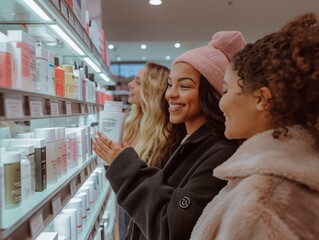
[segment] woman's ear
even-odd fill
[[[259,111],[263,111],[268,110],[270,106],[270,102],[272,97],[272,95],[269,88],[267,87],[261,87],[261,88],[257,90],[254,92],[254,96],[256,99],[256,109]]]

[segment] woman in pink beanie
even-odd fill
[[[226,182],[212,176],[213,169],[229,158],[238,147],[237,143],[226,139],[224,135],[224,117],[218,106],[222,91],[222,84],[226,67],[233,55],[244,47],[244,40],[241,33],[233,31],[228,32],[216,32],[207,46],[191,50],[178,57],[173,63],[168,80],[168,86],[163,99],[163,106],[167,116],[166,130],[171,134],[167,141],[170,148],[169,155],[161,161],[166,163],[163,168],[148,167],[138,156],[132,147],[116,145],[100,132],[95,142],[95,151],[109,166],[106,176],[117,196],[118,203],[130,215],[131,221],[126,239],[173,240],[189,239],[192,229],[207,203],[225,186]]]

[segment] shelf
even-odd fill
[[[0,121],[13,121],[49,118],[63,117],[68,116],[77,116],[91,114],[95,114],[102,110],[103,110],[103,105],[94,103],[86,102],[83,101],[53,96],[18,90],[4,88],[0,88]]]
[[[67,175],[60,178],[58,183],[48,185],[46,189],[42,192],[36,192],[29,201],[21,204],[18,208],[3,211],[2,232],[2,237],[5,239],[21,239],[21,236],[25,236],[25,238],[33,238],[39,234],[67,203],[80,187],[85,182],[87,178],[97,166],[96,156],[93,156],[81,166],[76,167],[68,172]]]

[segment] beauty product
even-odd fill
[[[21,155],[20,161],[21,181],[21,201],[22,203],[30,199],[31,195],[31,164],[27,157],[26,152],[24,151],[19,151]]]
[[[87,193],[83,192],[80,192],[74,196],[77,198],[80,198],[82,201],[82,223],[86,223],[87,221],[87,205],[89,205],[88,201],[88,197]]]
[[[59,235],[63,235],[69,240],[71,239],[71,219],[70,215],[65,214],[61,213],[54,218],[53,223],[53,228],[56,233],[57,231]]]
[[[58,176],[57,163],[58,159],[56,147],[56,136],[55,129],[53,128],[36,128],[38,129],[34,129],[36,139],[37,138],[44,138],[46,142],[46,157],[47,177],[47,182],[48,184],[55,183],[57,182]]]
[[[77,162],[77,150],[76,145],[77,147],[76,138],[76,133],[71,131],[66,131],[66,138],[67,146],[66,144],[67,156],[67,163],[68,169],[70,169],[76,166]]]
[[[8,30],[7,33],[9,42],[11,43],[14,48],[14,55],[16,66],[16,71],[17,75],[16,76],[13,80],[13,88],[19,89],[30,90],[31,81],[30,76],[30,55],[29,36],[24,32],[20,30]]]
[[[55,141],[56,145],[57,161],[57,178],[59,179],[62,175],[62,152],[61,147],[62,143],[60,135],[60,129],[58,128],[53,128],[55,131]]]
[[[85,186],[83,186],[79,189],[79,193],[86,193],[87,195],[87,200],[86,204],[87,203],[86,207],[87,215],[89,215],[91,207],[92,204],[93,206],[93,202],[91,202],[90,197],[90,191],[91,191],[89,187]]]
[[[36,174],[35,189],[36,192],[41,192],[47,188],[47,170],[46,157],[47,153],[46,142],[44,138],[30,138],[28,139],[13,139],[10,143],[11,146],[17,146],[22,145],[27,143],[32,145],[34,146],[35,162],[35,170]]]
[[[36,70],[36,42],[29,34],[28,36],[28,40],[30,52],[30,81],[29,90],[33,92],[36,91],[36,86],[37,78],[36,80],[37,75]]]
[[[31,194],[32,196],[35,192],[36,171],[35,158],[34,150],[34,146],[32,145],[15,145],[17,146],[13,146],[10,148],[14,151],[24,151],[28,160],[29,160],[31,169]],[[22,185],[24,184],[22,181]],[[22,172],[22,167],[21,170]],[[22,188],[23,190],[23,185]],[[23,201],[23,196],[22,199]]]
[[[64,70],[65,89],[65,97],[68,98],[74,99],[75,84],[73,70],[73,66],[71,65],[66,65],[66,64],[61,66]]]
[[[65,127],[58,127],[59,131],[60,129],[60,134],[61,152],[61,171],[62,175],[64,175],[66,174],[68,170],[67,155],[67,144],[65,134]]]
[[[55,74],[54,57],[54,53],[50,51],[48,51],[48,86],[47,93],[54,96],[56,95],[55,82]]]
[[[11,88],[13,87],[14,69],[15,65],[14,64],[14,50],[12,45],[8,42],[7,41],[7,36],[2,37],[2,35],[0,35],[0,65],[2,66],[0,69],[0,87]]]
[[[54,72],[55,78],[55,88],[56,96],[64,97],[65,95],[65,80],[64,71],[59,65],[59,58],[55,57],[54,60],[55,68]]]
[[[89,203],[92,203],[90,208],[92,209],[94,203],[96,202],[97,198],[97,192],[96,185],[93,181],[89,180],[87,181],[82,185],[85,186],[86,186],[90,188],[90,200],[91,202]]]
[[[70,216],[71,224],[70,228],[71,230],[71,238],[69,239],[73,240],[77,240],[77,209],[73,208],[66,208],[61,211],[62,214],[65,214]]]
[[[74,68],[73,72],[74,80],[74,99],[81,100],[82,90],[82,81],[79,80],[81,80],[80,77],[79,69],[78,69],[76,61],[74,61]]]
[[[48,94],[48,64],[49,66],[48,59],[48,50],[40,46],[36,46],[36,66],[37,76],[36,87],[36,91],[44,94]]]
[[[87,160],[86,157],[86,145],[85,147],[86,141],[85,136],[86,136],[85,132],[85,128],[83,127],[80,127],[76,128],[66,128],[66,131],[72,131],[76,133],[77,149],[77,159],[78,163],[82,164],[83,163]]]
[[[8,209],[18,207],[21,203],[21,169],[20,162],[21,156],[20,152],[13,151],[11,152],[0,152],[1,156],[1,162],[3,166],[3,170],[4,188],[2,186],[1,189],[4,189],[4,205],[5,209]]]
[[[117,144],[122,144],[123,133],[125,117],[125,113],[122,113],[123,102],[109,101],[105,101],[104,107],[104,111],[100,111],[99,118],[100,131],[102,131],[106,136],[108,138]]]
[[[78,233],[81,232],[82,228],[82,200],[79,198],[74,198],[70,199],[70,200],[67,205],[67,208],[73,208],[77,210],[77,231]]]

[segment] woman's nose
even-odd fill
[[[168,87],[165,94],[166,98],[174,98],[178,97],[178,93],[175,88],[171,87],[169,89]]]

